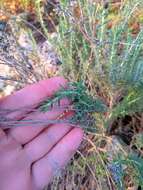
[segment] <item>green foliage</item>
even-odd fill
[[[122,90],[121,98],[124,100],[120,101],[114,102],[108,111],[114,120],[119,116],[124,116],[127,114],[133,114],[137,112],[142,112],[143,107],[141,103],[143,96],[142,88],[143,84],[143,31],[141,28],[136,35],[133,35],[129,26],[129,22],[134,18],[134,14],[137,9],[143,6],[143,4],[141,0],[128,1],[121,6],[120,11],[117,11],[115,19],[119,20],[115,25],[113,24],[112,28],[108,28],[108,24],[111,20],[111,13],[110,9],[105,9],[102,5],[97,3],[93,4],[87,0],[77,1],[76,10],[66,1],[62,1],[59,10],[58,9],[60,15],[58,29],[57,27],[58,32],[57,36],[51,40],[60,56],[63,63],[61,71],[62,75],[63,75],[70,80],[75,81],[89,81],[92,87],[89,93],[96,96],[98,93],[97,86],[105,94],[109,100],[114,97],[116,101],[117,90]],[[107,122],[110,117],[105,119]]]
[[[123,116],[123,117],[128,114],[131,115],[135,113],[142,113],[143,111],[143,106],[142,102],[143,98],[143,90],[141,87],[139,88],[130,89],[127,94],[119,104],[114,108],[116,109],[113,109],[112,114],[113,114],[112,117],[114,118],[118,117]]]
[[[122,56],[119,57],[114,64],[111,65],[110,70],[110,79],[112,83],[113,83],[115,87],[118,85],[122,86],[126,86],[127,88],[131,86],[133,87],[138,86],[143,84],[143,59],[142,55],[143,51],[143,46],[142,42],[143,38],[143,31],[141,31],[135,39],[129,34],[128,33],[127,40],[124,40],[124,44],[125,42],[126,44],[122,53]],[[119,48],[115,48],[116,50]]]
[[[141,26],[136,35],[133,34],[131,29],[129,26],[130,21],[134,18],[135,11],[140,8],[143,8],[143,4],[142,0],[136,0],[123,2],[121,7],[116,11],[116,15],[108,9],[104,9],[104,5],[96,3],[94,5],[89,1],[83,0],[78,2],[77,0],[76,9],[78,9],[78,14],[76,14],[74,8],[70,6],[69,1],[61,1],[61,6],[59,10],[60,16],[57,37],[51,40],[60,56],[63,63],[61,71],[62,74],[71,81],[78,81],[89,82],[91,88],[88,93],[88,97],[85,93],[86,91],[82,85],[78,94],[76,89],[72,95],[73,99],[72,99],[74,107],[76,111],[75,117],[75,121],[80,121],[84,125],[91,125],[91,123],[87,123],[87,121],[92,120],[92,116],[89,120],[87,112],[93,114],[94,111],[102,112],[102,103],[99,103],[92,106],[93,96],[99,95],[101,100],[105,98],[107,106],[106,111],[108,113],[101,117],[102,114],[96,115],[96,120],[101,121],[98,126],[102,128],[101,126],[109,128],[110,126],[110,120],[115,121],[119,117],[121,118],[125,116],[143,112],[143,103],[142,105],[143,96],[143,31]],[[118,189],[124,189],[124,178],[125,172],[122,167],[117,167],[123,164],[128,167],[132,167],[133,179],[137,181],[137,184],[142,185],[142,168],[143,164],[141,159],[129,156],[124,159],[118,158],[117,162],[114,166],[113,172],[116,171],[116,175],[111,176],[116,178],[115,181]],[[111,28],[107,26],[111,21],[113,26]],[[116,25],[113,21],[117,19]],[[114,18],[111,20],[111,13]],[[92,93],[92,98],[86,98],[91,96]],[[66,97],[71,98],[68,94]],[[105,122],[102,123],[103,117]],[[53,100],[57,98],[56,95]]]
[[[143,144],[143,133],[138,133],[140,134],[135,135],[133,142],[134,145],[140,150],[142,150]]]
[[[108,168],[116,185],[118,189],[119,190],[124,190],[123,182],[123,178],[124,174],[123,168],[121,164],[121,162],[120,164],[117,160],[117,162],[113,162],[109,164],[108,163]]]
[[[141,186],[142,189],[143,187],[143,159],[133,154],[129,154],[126,158],[121,158],[123,159],[118,158],[118,160],[114,162],[122,165],[122,167],[125,166],[123,167],[127,169],[124,169],[124,172],[122,172],[122,176],[125,176],[126,174],[127,171],[128,173],[128,169],[131,169],[132,171],[133,172],[128,174],[133,177],[134,181],[135,184]],[[124,183],[123,181],[122,183]]]
[[[98,98],[94,98],[87,93],[87,90],[83,82],[72,82],[74,83],[69,83],[68,88],[63,88],[54,94],[55,95],[44,102],[43,102],[40,108],[44,112],[49,110],[53,104],[60,101],[61,99],[66,98],[70,99],[72,104],[72,107],[69,108],[69,111],[74,111],[74,116],[69,120],[73,123],[77,123],[85,127],[85,128],[92,125],[92,127],[95,123],[95,120],[93,116],[93,114],[94,112],[99,113],[103,113],[107,111],[107,108],[105,104]]]

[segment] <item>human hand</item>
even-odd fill
[[[73,155],[76,150],[81,142],[83,134],[82,130],[78,128],[74,128],[67,124],[53,124],[45,126],[46,124],[39,123],[39,126],[35,126],[31,124],[31,126],[19,127],[11,128],[7,130],[2,129],[2,126],[0,126],[0,190],[7,190],[9,189],[14,190],[39,190],[44,188],[44,186],[48,184],[58,170],[64,167]],[[11,95],[0,100],[0,111],[4,109],[19,110],[9,114],[5,117],[12,119],[19,120],[30,119],[34,120],[39,119],[55,120],[60,114],[62,114],[64,110],[60,109],[58,110],[53,108],[52,110],[45,113],[42,113],[37,110],[36,112],[29,112],[27,116],[24,110],[20,109],[23,107],[30,106],[33,110],[33,105],[36,106],[40,101],[40,100],[52,95],[55,91],[59,90],[61,86],[66,86],[66,80],[60,77],[55,77],[50,79],[42,81],[36,84],[28,86],[25,88]],[[62,100],[60,104],[65,105],[67,104],[67,100]]]

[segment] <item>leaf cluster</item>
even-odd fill
[[[94,98],[90,95],[87,92],[87,91],[86,87],[82,81],[78,82],[69,83],[68,88],[63,88],[54,94],[55,95],[44,102],[43,102],[40,108],[43,112],[47,111],[52,107],[54,103],[60,102],[61,99],[66,98],[70,99],[71,103],[71,105],[68,111],[74,111],[74,115],[70,120],[71,123],[77,123],[82,125],[83,126],[87,127],[95,124],[95,120],[93,116],[94,113],[103,113],[107,111],[107,108],[103,101],[98,98],[99,97]]]
[[[125,176],[131,168],[132,173],[128,174],[134,179],[134,183],[137,185],[139,185],[142,189],[143,187],[143,159],[134,154],[129,154],[127,157],[123,158],[118,158],[116,161],[115,159],[111,165],[114,167],[120,165],[120,170],[117,171],[121,174],[118,175],[122,177],[119,179],[121,179],[120,183],[124,184],[124,181],[123,180]],[[114,174],[116,177],[116,172]]]

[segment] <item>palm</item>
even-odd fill
[[[80,144],[82,137],[82,130],[77,128],[73,128],[69,125],[62,123],[64,124],[56,124],[52,125],[40,124],[37,126],[32,125],[27,127],[12,128],[5,131],[5,130],[0,129],[0,182],[1,190],[7,190],[10,183],[10,189],[13,190],[32,190],[41,189],[50,182],[55,173],[67,163]],[[64,78],[56,77],[51,79],[29,86],[16,93],[15,94],[5,98],[0,101],[0,110],[7,109],[13,109],[27,106],[34,105],[38,104],[40,100],[45,98],[46,96],[50,96],[59,89],[61,85],[66,85]],[[33,113],[25,114],[25,111],[15,111],[14,113],[7,115],[7,118],[13,118],[18,120],[31,119],[47,119],[53,120],[57,118],[64,110],[61,109],[59,110],[53,108],[51,111],[44,113],[40,113],[37,109],[37,111]],[[68,102],[64,99],[60,104],[67,104]]]

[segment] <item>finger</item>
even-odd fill
[[[46,98],[47,96],[51,96],[53,94],[61,88],[61,86],[66,86],[66,81],[64,78],[60,77],[54,77],[49,79],[41,81],[35,84],[31,85],[29,85],[23,89],[14,93],[15,94],[6,97],[1,100],[0,101],[0,112],[2,113],[6,113],[2,111],[5,110],[12,110],[10,111],[12,112],[8,114],[6,118],[19,119],[26,113],[28,112],[30,108],[32,109],[34,105],[34,107],[42,100]],[[25,110],[27,107],[28,111]],[[13,110],[18,110],[16,111],[12,111]]]
[[[56,144],[73,128],[69,125],[65,124],[56,124],[52,126],[51,126],[42,132],[42,133],[29,143],[25,145],[24,149],[26,153],[30,159],[31,162],[34,162],[38,160],[48,153],[51,149]]]
[[[49,122],[48,124],[46,123],[50,120],[53,121],[59,117],[64,112],[65,108],[65,106],[68,106],[69,102],[67,99],[64,99],[60,101],[60,105],[61,107],[60,109],[56,109],[53,107],[54,108],[50,111],[45,112],[47,113],[43,113],[39,111],[32,113],[21,121],[20,121],[22,125],[22,121],[24,126],[25,125],[25,127],[21,126],[17,127],[14,128],[9,130],[8,135],[12,136],[15,140],[21,144],[25,144],[32,140],[34,138],[46,127],[50,126]],[[32,122],[30,126],[25,124],[25,121],[30,121]],[[36,121],[36,123],[33,122]]]
[[[62,168],[64,167],[73,155],[81,142],[83,136],[83,132],[82,130],[78,128],[75,128],[69,132],[51,151],[41,159],[33,164],[32,171],[33,176],[33,180],[34,180],[36,185],[38,188],[42,188],[51,181],[52,177]]]

